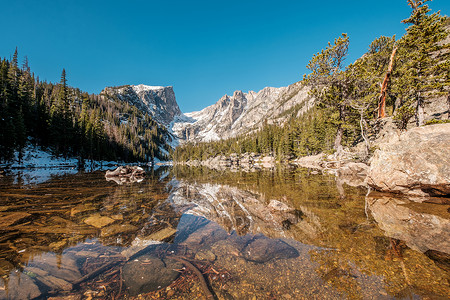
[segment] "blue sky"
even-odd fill
[[[91,93],[99,93],[104,87],[127,84],[173,85],[181,111],[187,112],[201,109],[216,102],[223,94],[232,94],[234,90],[257,91],[267,86],[285,86],[300,80],[307,71],[305,67],[312,55],[325,47],[327,43],[344,32],[350,35],[349,63],[363,54],[372,40],[381,35],[401,37],[405,30],[405,25],[399,22],[409,16],[410,10],[406,0],[294,1],[244,1],[194,1],[163,0],[159,1],[104,1],[100,0],[80,1],[10,1],[0,0],[0,23],[2,30],[0,42],[0,56],[9,58],[17,45],[20,57],[28,56],[32,70],[43,79],[58,83],[62,68],[66,69],[69,84]],[[450,15],[450,0],[435,0],[428,5],[435,11],[440,9],[442,14]]]

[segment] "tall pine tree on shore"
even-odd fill
[[[446,18],[440,15],[440,12],[429,14],[431,10],[425,3],[430,0],[408,0],[408,3],[412,10],[410,17],[401,22],[411,25],[407,28],[407,32],[399,41],[398,58],[396,64],[393,83],[393,93],[399,98],[401,105],[395,117],[400,127],[405,129],[410,118],[415,116],[417,126],[424,125],[424,109],[427,99],[431,99],[435,96],[444,93],[449,85],[448,72],[448,51],[449,45],[440,43],[448,36],[445,26]]]
[[[314,55],[307,66],[311,73],[304,77],[305,82],[313,87],[310,92],[322,104],[338,112],[338,117],[336,121],[337,131],[334,144],[334,148],[339,156],[342,151],[342,140],[346,123],[347,116],[349,108],[348,98],[351,92],[351,89],[345,69],[344,61],[348,53],[349,39],[348,35],[344,33],[338,38],[334,40],[334,44],[328,43],[328,47]]]

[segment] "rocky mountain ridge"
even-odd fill
[[[124,101],[147,113],[160,124],[170,129],[180,141],[210,141],[229,138],[248,133],[258,129],[266,122],[270,124],[283,124],[293,114],[300,115],[313,106],[314,100],[308,94],[309,88],[304,86],[301,81],[285,87],[267,87],[258,92],[250,91],[246,93],[236,90],[232,96],[225,95],[214,104],[200,111],[183,114],[178,106],[172,86],[164,87],[160,86],[136,85],[127,85],[115,87],[107,87],[101,92],[102,96],[114,100]]]
[[[287,121],[288,117],[294,113],[300,115],[312,107],[314,101],[308,94],[309,88],[303,85],[301,81],[285,87],[276,88],[272,87],[267,87],[258,92],[250,91],[246,94],[241,91],[235,91],[232,96],[225,95],[214,104],[196,112],[186,113],[176,117],[171,126],[173,132],[180,140],[187,141],[212,141],[221,139],[225,139],[248,133],[258,129],[263,125],[266,120],[268,124],[281,124]]]
[[[151,117],[159,123],[167,127],[173,120],[175,116],[181,115],[181,111],[176,100],[174,91],[172,86],[162,87],[164,86],[150,86],[142,84],[137,85],[127,85],[115,87],[106,87],[101,93],[102,96],[112,99],[119,99],[117,100],[125,101],[143,111],[148,113]]]

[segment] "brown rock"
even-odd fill
[[[359,163],[351,162],[344,165],[337,170],[337,184],[341,185],[345,183],[350,186],[365,186],[367,185],[365,181],[369,167],[363,163]]]
[[[121,214],[115,214],[117,215],[112,215],[111,218],[115,220],[123,220],[123,215]]]
[[[392,136],[387,143],[380,145],[380,149],[375,152],[371,162],[370,168],[368,173],[367,182],[373,188],[380,191],[401,193],[419,196],[441,196],[450,195],[450,124],[438,124],[422,127],[414,128],[399,136]]]
[[[94,214],[84,220],[84,223],[93,226],[97,228],[101,228],[110,224],[114,222],[114,220],[106,216],[102,216],[99,214]]]
[[[101,237],[109,237],[117,234],[133,232],[139,229],[135,226],[127,224],[121,224],[123,225],[117,224],[115,225],[113,225],[103,228],[101,232]]]
[[[71,214],[70,212],[71,217],[73,217],[78,214],[90,211],[95,211],[96,209],[96,207],[90,203],[86,204],[82,203],[84,204],[80,204],[72,208],[71,209]]]
[[[66,247],[69,241],[67,239],[63,239],[63,240],[55,242],[49,244],[49,247],[53,252],[57,252]]]
[[[155,232],[145,237],[147,240],[162,241],[174,235],[177,231],[176,229],[170,226],[167,227],[161,230]]]
[[[83,251],[79,251],[75,252],[75,256],[80,257],[85,257],[96,258],[101,255],[100,254],[100,253],[92,251],[88,251],[82,250]]]
[[[10,212],[8,213],[2,213],[0,217],[0,228],[9,226],[13,225],[22,220],[30,216],[32,216],[31,215],[25,212]]]

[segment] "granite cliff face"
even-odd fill
[[[246,94],[241,91],[235,91],[233,96],[225,95],[214,104],[200,111],[188,113],[178,116],[172,124],[172,130],[176,136],[182,140],[189,141],[210,141],[224,139],[251,132],[261,127],[265,120],[270,124],[281,124],[287,120],[291,113],[301,114],[310,108],[313,104],[313,100],[308,94],[308,88],[304,86],[300,81],[287,87],[276,88],[272,87],[267,87],[258,92],[250,91]]]
[[[175,116],[181,115],[181,112],[175,98],[175,94],[172,86],[165,87],[159,86],[149,86],[141,84],[139,85],[128,85],[117,87],[106,87],[101,93],[102,96],[127,102],[141,110],[148,113],[154,120],[167,127],[173,120]]]

